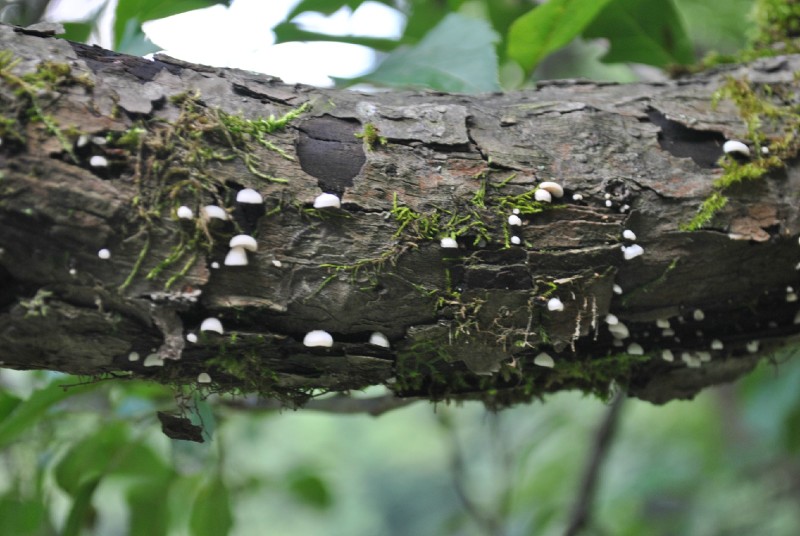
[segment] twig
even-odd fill
[[[593,504],[601,467],[609,451],[619,420],[620,411],[625,399],[624,393],[619,393],[613,400],[606,413],[605,417],[596,433],[593,449],[584,470],[578,496],[569,518],[569,522],[565,531],[564,536],[574,536],[580,533],[589,523],[591,516]]]
[[[338,395],[328,398],[310,400],[303,405],[302,409],[338,414],[368,414],[372,416],[378,416],[395,409],[407,406],[418,401],[418,398],[399,398],[391,394],[367,398],[355,398],[345,395]],[[240,399],[238,400],[226,400],[222,402],[225,406],[253,410],[279,410],[287,407],[281,401],[273,399],[262,399],[254,400]]]

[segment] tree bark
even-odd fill
[[[739,105],[725,99],[712,107],[712,94],[731,80],[741,81],[775,106],[792,107],[800,56],[777,57],[664,83],[620,85],[579,81],[548,82],[521,93],[455,96],[428,91],[369,93],[288,85],[266,75],[194,65],[161,56],[152,62],[3,25],[0,40],[10,55],[1,70],[2,142],[0,149],[0,360],[6,368],[55,370],[93,376],[112,375],[194,386],[200,373],[210,374],[209,391],[254,392],[298,405],[318,393],[386,384],[399,396],[445,399],[479,398],[492,407],[524,402],[549,392],[575,388],[606,396],[614,388],[656,403],[691,397],[707,385],[734,380],[797,337],[795,296],[800,256],[797,196],[800,180],[786,114],[748,131]],[[783,161],[761,178],[726,187],[727,204],[701,231],[680,230],[719,187],[723,141],[734,138],[749,142],[754,163],[763,161],[757,146],[771,143]],[[225,266],[229,238],[240,233],[255,235],[258,245],[247,266]],[[549,204],[532,199],[540,181],[559,182],[566,194]],[[323,329],[333,336],[333,347],[305,347],[305,334]],[[237,191],[252,187],[264,197],[263,206],[237,203]],[[341,197],[341,208],[313,208],[314,199],[324,191]],[[227,209],[227,221],[196,217],[211,203]],[[203,319],[219,318],[225,334],[198,331]],[[621,247],[636,243],[644,253],[626,260]],[[376,330],[389,338],[390,348],[368,343]],[[615,316],[628,330],[614,337],[608,328]],[[178,219],[176,208],[191,207],[195,219]],[[458,249],[440,247],[440,238],[455,238]],[[523,225],[509,224],[515,208]]]

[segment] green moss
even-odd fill
[[[356,137],[363,140],[369,150],[371,150],[378,146],[385,146],[388,142],[387,138],[380,135],[378,128],[372,123],[368,122],[364,124],[362,132],[354,134]]]

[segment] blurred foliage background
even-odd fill
[[[598,440],[598,427],[609,419],[610,405],[577,393],[562,393],[535,404],[490,414],[480,405],[415,404],[374,417],[309,411],[242,409],[245,398],[220,398],[189,387],[181,390],[133,381],[102,381],[43,372],[0,371],[0,535],[223,535],[380,535],[565,534]],[[675,65],[692,66],[700,57],[722,62],[760,46],[751,0],[553,0],[542,6],[519,0],[386,1],[406,22],[400,39],[317,35],[294,20],[308,10],[330,15],[341,8],[358,9],[364,0],[302,0],[274,30],[278,42],[297,40],[333,40],[373,47],[378,61],[365,75],[336,83],[427,87],[450,91],[477,91],[520,88],[545,78],[573,76],[616,81],[663,78]],[[598,485],[584,535],[797,535],[800,529],[800,365],[791,349],[773,357],[740,383],[708,390],[690,402],[673,402],[661,407],[625,399],[608,451],[601,453]],[[146,53],[158,47],[146,39],[141,26],[146,21],[219,3],[212,0],[122,0],[97,2],[66,23],[69,39],[92,40],[104,13],[109,14],[114,48],[129,53]],[[202,444],[171,440],[161,433],[156,412],[179,410],[204,426],[209,440]],[[0,1],[0,19],[25,26],[47,17],[48,0]],[[760,4],[759,20],[771,19],[766,5],[782,4],[773,0]],[[353,397],[383,396],[387,390],[377,387]]]

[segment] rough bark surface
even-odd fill
[[[787,286],[798,286],[800,173],[794,160],[760,178],[725,190],[731,201],[702,231],[680,231],[714,189],[724,140],[748,135],[736,105],[726,100],[712,108],[712,94],[730,77],[773,89],[772,95],[793,94],[800,57],[787,56],[667,83],[618,85],[571,81],[546,83],[526,92],[470,96],[419,92],[363,93],[287,85],[270,76],[187,64],[165,57],[150,61],[0,26],[0,46],[17,62],[3,67],[0,108],[4,118],[0,156],[0,359],[9,368],[55,370],[88,375],[112,374],[189,384],[203,371],[212,377],[208,389],[253,391],[298,403],[316,393],[387,384],[399,395],[439,399],[478,398],[498,407],[562,389],[578,388],[604,395],[612,382],[635,396],[658,403],[692,396],[707,385],[734,380],[797,335],[796,306]],[[299,115],[270,133],[242,137],[230,121],[280,117],[305,105]],[[224,266],[230,237],[242,231],[258,238],[248,266]],[[177,219],[175,208],[187,204],[197,216],[208,203],[225,207],[229,220]],[[532,194],[542,180],[562,184],[566,195],[550,204],[533,202]],[[311,330],[327,330],[335,340],[331,348],[303,346],[304,335]],[[265,199],[263,210],[235,202],[238,190],[255,188]],[[342,197],[341,208],[313,209],[314,198],[325,191]],[[610,313],[626,325],[630,337],[615,340],[605,320]],[[226,333],[199,332],[202,320],[220,318]],[[641,245],[644,254],[626,261],[621,246]],[[368,344],[373,331],[385,333],[391,347]],[[767,140],[782,136],[780,124],[763,126]],[[552,368],[535,365],[542,351],[555,360]],[[455,237],[459,249],[440,248],[441,237]],[[554,296],[565,305],[562,311],[547,308]],[[508,225],[514,207],[523,225]],[[635,231],[635,242],[622,237],[624,229]],[[662,351],[671,350],[675,361],[662,360]],[[60,72],[48,82],[46,69]]]

